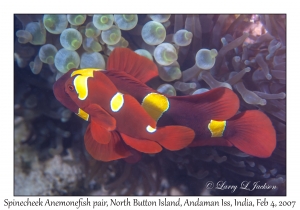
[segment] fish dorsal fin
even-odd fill
[[[154,62],[153,62],[147,58],[139,55],[131,50],[127,48],[115,48],[112,53],[111,53],[107,63],[107,70],[114,70],[123,71],[132,76],[136,78],[140,81],[144,83],[148,81],[154,77],[158,75],[158,71],[157,67]]]
[[[125,72],[114,70],[112,70],[108,71],[102,72],[114,83],[118,90],[124,93],[127,93],[133,96],[141,103],[145,95],[149,93],[149,92],[153,92],[153,89],[141,82],[137,79],[130,75]],[[138,91],[135,90],[140,90]]]

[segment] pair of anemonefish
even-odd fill
[[[259,157],[270,157],[276,145],[276,138],[275,131],[269,118],[260,111],[252,110],[235,115],[239,107],[239,100],[234,92],[226,88],[217,88],[201,94],[185,96],[165,96],[144,84],[158,74],[157,67],[152,61],[133,52],[126,48],[116,48],[109,57],[107,65],[108,70],[92,69],[71,70],[61,77],[54,85],[54,94],[61,103],[85,120],[90,121],[84,139],[87,150],[97,160],[107,161],[126,158],[130,161],[136,161],[139,155],[136,151],[147,153],[159,153],[163,147],[168,150],[179,150],[189,146],[234,146],[248,154]]]

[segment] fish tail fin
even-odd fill
[[[193,140],[195,136],[195,134],[193,130],[187,127],[181,126],[164,126],[166,127],[161,127],[157,129],[157,130],[154,134],[153,139],[158,143],[168,150],[174,151],[182,149],[188,146]]]
[[[130,75],[134,77],[143,83],[145,83],[154,77],[158,75],[158,71],[157,67],[154,62],[147,58],[139,55],[131,50],[127,48],[115,48],[110,55],[107,64],[107,70],[114,70],[123,71]]]
[[[265,114],[257,110],[248,110],[237,115],[226,121],[226,128],[224,132],[223,137],[233,144],[237,148],[246,153],[258,157],[265,158],[270,157],[276,146],[276,133],[271,121]]]

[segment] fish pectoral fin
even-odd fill
[[[100,106],[96,104],[92,104],[88,106],[84,109],[84,110],[91,115],[91,121],[92,121],[108,131],[112,131],[116,129],[116,121],[114,117],[113,117]]]
[[[162,149],[162,147],[157,143],[153,141],[145,139],[137,139],[126,135],[122,133],[121,134],[121,135],[125,143],[129,146],[139,151],[144,153],[148,153],[152,154],[160,152]]]
[[[107,162],[107,161],[118,160],[116,159],[127,158],[133,155],[132,154],[129,150],[133,150],[123,142],[121,137],[117,131],[115,131],[109,132],[111,137],[111,140],[106,144],[101,144],[99,141],[95,140],[92,134],[91,129],[91,123],[87,128],[84,138],[85,147],[89,153],[94,159]]]

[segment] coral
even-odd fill
[[[16,14],[15,19],[15,37],[14,54],[15,64],[14,99],[15,125],[15,195],[22,195],[244,195],[286,195],[286,87],[286,15],[258,15],[244,14],[240,15],[224,14],[220,15],[190,14],[163,15],[155,14],[150,15],[120,14],[88,15],[82,14],[34,15]],[[146,84],[159,92],[170,96],[200,94],[216,87],[225,87],[231,89],[239,96],[240,106],[237,114],[247,110],[260,110],[269,117],[276,131],[277,145],[271,157],[263,159],[246,154],[233,147],[210,146],[186,148],[176,152],[166,151],[153,155],[143,155],[137,164],[129,164],[122,160],[107,162],[96,161],[84,150],[83,137],[87,124],[58,102],[53,96],[52,89],[54,82],[71,68],[85,68],[89,67],[105,69],[109,55],[115,47],[127,47],[155,62],[159,72],[159,77],[154,78]],[[234,192],[205,189],[206,181],[216,182],[224,179],[227,183],[240,185],[245,179],[278,186],[276,190],[247,191],[239,190]]]

